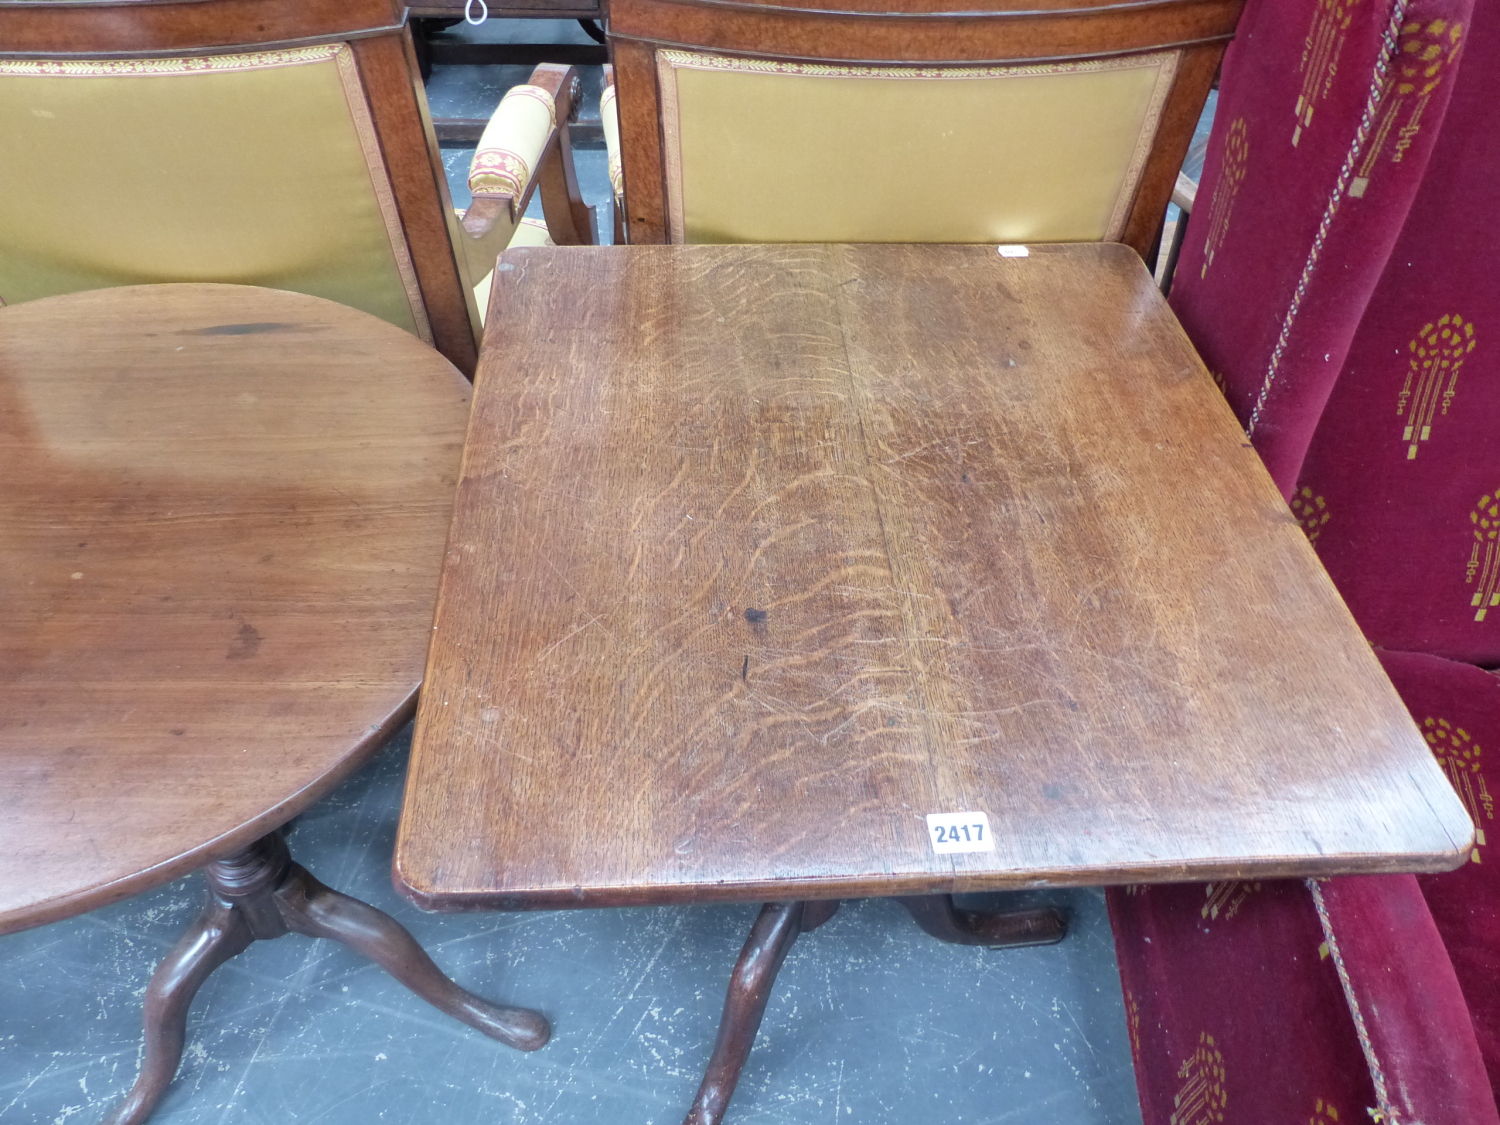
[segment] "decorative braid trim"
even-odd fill
[[[1313,899],[1327,946],[1337,972],[1375,1091],[1377,1106],[1369,1111],[1372,1120],[1379,1125],[1401,1125],[1399,1115],[1389,1098],[1386,1077],[1374,1049],[1362,1011],[1339,947],[1321,889],[1317,880],[1309,878],[1305,882]]]
[[[211,72],[255,70],[321,62],[331,59],[345,45],[341,44],[325,44],[297,48],[223,55],[147,59],[70,61],[66,60],[0,60],[0,75],[11,76],[102,77],[141,76],[170,76]]]
[[[668,65],[681,68],[827,77],[855,77],[903,80],[964,79],[1063,74],[1161,66],[1169,59],[1175,62],[1180,52],[1164,51],[1106,59],[1092,59],[1058,63],[979,66],[884,66],[790,62],[671,49],[657,51],[658,59]]]
[[[1396,55],[1398,34],[1404,22],[1409,0],[1395,0],[1387,27],[1383,35],[1383,48],[1376,62],[1365,107],[1358,127],[1324,211],[1319,227],[1284,317],[1278,339],[1269,361],[1265,377],[1245,428],[1247,437],[1253,437],[1289,341],[1290,335],[1331,226],[1355,169],[1356,164],[1373,126],[1391,62]]]

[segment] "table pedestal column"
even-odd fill
[[[257,940],[274,939],[290,932],[340,941],[369,958],[426,1001],[491,1038],[521,1050],[537,1050],[549,1040],[550,1024],[539,1012],[493,1004],[461,988],[442,973],[408,931],[383,911],[326,887],[293,861],[279,830],[203,869],[209,887],[202,912],[158,967],[148,987],[144,1003],[145,1049],[141,1071],[132,1089],[105,1120],[104,1125],[138,1125],[149,1117],[178,1069],[184,1046],[187,1014],[194,995],[214,970]]]
[[[698,1092],[683,1125],[719,1125],[739,1079],[762,1020],[777,973],[798,936],[823,924],[839,909],[836,900],[765,904],[753,927],[732,973],[714,1050]],[[1003,912],[971,912],[955,907],[951,894],[897,898],[927,934],[949,943],[996,948],[1051,944],[1061,941],[1067,931],[1062,913],[1052,908]]]

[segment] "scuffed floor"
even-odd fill
[[[431,915],[396,896],[388,879],[409,731],[396,738],[364,771],[298,821],[290,842],[295,856],[320,879],[395,914],[459,982],[493,999],[539,1007],[555,1022],[554,1040],[535,1055],[509,1050],[430,1009],[381,972],[339,946],[294,935],[257,944],[214,974],[193,1008],[183,1069],[153,1121],[163,1125],[239,1125],[409,1123],[676,1125],[690,1103],[713,1042],[727,974],[756,911],[754,906],[606,910],[507,915]],[[1027,896],[1063,904],[1074,915],[1068,940],[1051,948],[992,951],[945,946],[922,934],[893,902],[850,903],[827,925],[800,940],[787,960],[728,1119],[730,1125],[931,1121],[970,1125],[1130,1125],[1140,1123],[1115,960],[1101,892],[1083,891]],[[201,883],[194,877],[60,924],[0,938],[0,1121],[8,1125],[91,1125],[132,1083],[140,1054],[140,998],[154,966],[196,911]]]

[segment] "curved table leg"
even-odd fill
[[[955,907],[952,895],[903,896],[898,899],[924,931],[941,941],[964,945],[976,945],[994,948],[1052,944],[1061,941],[1066,933],[1066,923],[1061,913],[1053,908],[1014,911],[972,912]]]
[[[123,1100],[116,1105],[102,1125],[138,1125],[152,1113],[178,1069],[184,1048],[186,1019],[193,997],[215,969],[248,947],[255,939],[238,910],[211,894],[201,913],[160,964],[147,987],[144,1005],[145,1043],[142,1065],[137,1081]]]
[[[548,1043],[551,1029],[546,1017],[532,1010],[494,1004],[466,991],[445,975],[405,928],[382,911],[321,884],[303,868],[294,864],[285,882],[274,893],[287,928],[307,936],[340,941],[376,963],[414,993],[442,1011],[486,1035],[519,1050],[534,1051]]]
[[[801,902],[764,904],[731,975],[716,1043],[702,1082],[683,1125],[719,1125],[757,1034],[778,970],[803,927],[805,905]],[[809,920],[813,929],[834,912],[819,904],[821,917]]]
[[[272,940],[290,931],[341,941],[374,961],[423,999],[486,1035],[522,1050],[536,1050],[548,1041],[551,1026],[540,1012],[491,1004],[459,987],[443,974],[404,927],[378,909],[325,887],[292,860],[279,831],[203,868],[209,887],[208,905],[154,973],[145,1001],[146,1044],[141,1073],[128,1095],[111,1112],[102,1125],[139,1125],[148,1118],[175,1074],[183,1051],[187,1011],[194,995],[213,970],[257,940]]]

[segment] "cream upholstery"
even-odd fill
[[[1114,239],[1121,235],[1176,69],[1178,52],[1052,65],[981,68],[874,67],[784,63],[663,49],[658,57],[670,238],[676,242],[865,241],[1018,242]]]
[[[540,246],[549,246],[554,245],[545,222],[530,218],[523,218],[516,226],[508,246],[513,247]],[[480,319],[482,324],[486,313],[493,279],[494,258],[491,257],[488,270],[474,287],[473,291],[478,306]]]
[[[510,245],[540,245],[546,237],[546,226],[522,219],[520,214],[527,188],[538,170],[549,137],[556,126],[556,106],[551,92],[530,84],[513,87],[506,93],[485,128],[471,162],[467,185],[476,198],[503,196],[507,205],[494,214],[488,227],[478,237],[460,226],[455,228],[454,241],[476,297],[479,322],[483,322],[492,271],[498,254]],[[541,235],[529,228],[540,225]]]
[[[547,140],[556,123],[556,111],[553,97],[547,90],[531,85],[520,85],[509,90],[492,116],[482,135],[471,164],[468,185],[473,194],[507,194],[518,199],[538,167]]]
[[[228,56],[87,62],[0,61],[0,299],[12,303],[89,288],[166,281],[234,282],[295,290],[331,299],[371,313],[432,340],[350,47],[335,44]]]
[[[623,209],[623,174],[619,135],[619,122],[615,88],[612,83],[605,86],[600,101],[601,124],[607,151],[607,169],[616,208]]]

